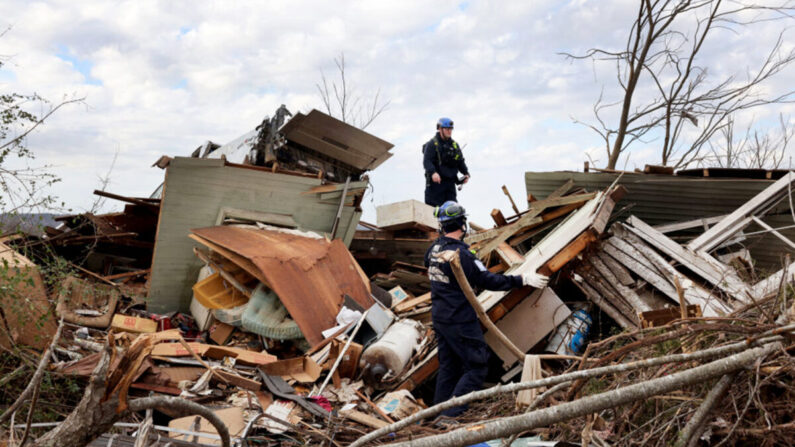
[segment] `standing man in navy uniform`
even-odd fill
[[[426,180],[425,203],[434,207],[439,206],[448,201],[456,201],[456,183],[458,179],[458,172],[464,174],[463,183],[467,182],[470,176],[460,147],[451,137],[453,129],[453,121],[449,118],[440,118],[437,123],[437,134],[423,146],[423,164]]]
[[[432,322],[437,341],[439,364],[434,400],[435,404],[480,389],[486,376],[489,351],[475,311],[466,298],[453,273],[449,261],[451,252],[458,251],[462,268],[469,283],[476,288],[504,291],[523,286],[542,288],[547,285],[548,277],[535,273],[521,275],[507,275],[491,273],[471,252],[468,245],[462,240],[466,232],[466,216],[464,208],[455,202],[449,201],[434,210],[440,226],[440,236],[425,254],[425,262],[431,284]],[[465,411],[466,406],[458,406],[443,411],[441,416],[454,417]]]

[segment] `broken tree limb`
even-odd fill
[[[478,300],[467,279],[461,265],[458,249],[456,250],[449,261],[453,272],[459,285],[467,300],[473,308],[482,324],[486,327],[488,331],[495,335],[500,342],[512,353],[516,356],[517,360],[521,362],[524,360],[525,354],[509,339],[497,327],[488,316]]]
[[[516,416],[501,418],[473,426],[459,429],[443,434],[412,440],[407,443],[394,443],[388,445],[417,447],[442,445],[449,446],[466,446],[549,425],[629,403],[672,391],[719,376],[734,372],[748,364],[766,356],[784,347],[779,341],[758,348],[754,348],[696,367],[659,378],[631,385],[548,408]]]
[[[502,394],[515,392],[526,389],[552,386],[561,383],[581,379],[586,379],[606,374],[631,371],[637,369],[662,365],[667,363],[709,359],[736,353],[750,347],[779,342],[784,337],[774,336],[766,336],[750,343],[744,341],[715,348],[707,349],[686,354],[674,354],[646,359],[627,363],[577,371],[528,382],[522,382],[505,385],[498,385],[488,389],[476,391],[465,395],[459,396],[415,413],[395,423],[367,434],[350,445],[350,447],[359,447],[372,440],[389,433],[399,430],[425,418],[434,416],[446,409]],[[789,330],[795,329],[795,324],[788,326]]]
[[[138,412],[150,409],[167,407],[171,412],[175,412],[178,417],[197,415],[201,416],[213,425],[221,438],[223,447],[229,447],[231,444],[230,434],[228,429],[222,420],[211,410],[204,406],[186,399],[170,396],[156,396],[152,397],[140,398],[129,402],[129,412]]]
[[[59,341],[65,321],[61,318],[57,329],[50,344],[47,349],[42,355],[37,368],[29,383],[17,399],[0,417],[0,425],[4,422],[16,411],[21,407],[24,403],[35,391],[42,378],[50,359],[51,353]]]
[[[132,413],[158,407],[168,407],[171,411],[183,416],[197,414],[206,418],[218,431],[224,446],[231,446],[228,430],[216,415],[208,408],[196,403],[179,398],[168,396],[149,397],[130,401],[124,410],[119,411],[120,395],[121,390],[117,390],[105,397],[106,388],[114,386],[108,382],[108,371],[110,367],[112,348],[107,344],[99,362],[92,373],[89,383],[80,402],[64,421],[31,444],[35,447],[57,447],[67,445],[86,445],[113,427],[114,423],[128,416]]]
[[[683,430],[679,433],[679,438],[673,447],[688,447],[693,444],[694,438],[697,441],[699,433],[703,430],[703,424],[712,408],[718,403],[731,384],[736,374],[727,374],[720,378],[713,388],[709,392],[701,404],[688,422]]]

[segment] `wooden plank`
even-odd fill
[[[392,307],[394,311],[399,313],[407,311],[416,307],[422,304],[430,303],[431,297],[430,291],[420,296],[414,298],[402,300]]]
[[[223,379],[230,384],[234,385],[242,389],[254,391],[259,391],[261,388],[261,384],[258,380],[249,379],[237,374],[233,373],[220,369],[216,369],[215,372],[219,377]]]
[[[659,309],[641,313],[639,316],[642,328],[660,327],[681,318],[680,307],[670,307],[672,308]],[[701,310],[699,305],[686,305],[686,313],[689,318],[696,318],[701,317]]]
[[[547,276],[559,270],[573,259],[586,248],[589,244],[597,239],[594,231],[590,230],[587,230],[582,233],[573,241],[559,252],[543,266],[539,270],[538,272]]]
[[[405,389],[411,391],[424,382],[436,372],[439,368],[438,355],[438,349],[434,348],[421,362],[410,370],[405,376],[406,377],[395,390]]]
[[[709,225],[715,224],[728,216],[728,214],[704,218],[702,218],[680,222],[671,223],[669,224],[657,225],[652,227],[663,234],[678,231],[699,227],[703,227],[705,231],[709,228]]]
[[[648,262],[644,256],[631,245],[618,237],[614,236],[606,241],[601,247],[604,251],[656,289],[664,294],[674,302],[679,298],[673,285],[652,266],[647,265]]]
[[[495,251],[498,256],[503,263],[509,267],[521,264],[525,260],[524,256],[519,253],[512,247],[506,243],[501,243]]]
[[[561,197],[553,197],[533,202],[529,211],[515,222],[500,228],[500,232],[497,236],[478,251],[478,256],[482,259],[501,243],[505,241],[521,229],[530,224],[547,208],[573,204],[579,202],[593,199],[596,193],[587,193]]]
[[[609,285],[604,283],[603,279],[596,275],[590,268],[583,265],[577,268],[575,272],[582,277],[587,284],[597,291],[599,296],[608,302],[612,307],[616,309],[621,316],[635,328],[639,328],[639,321],[637,315],[629,305],[609,287]]]
[[[588,284],[581,275],[575,273],[573,282],[586,296],[586,297],[594,303],[603,311],[615,321],[624,329],[637,329],[637,326],[628,319],[617,309],[600,295],[597,291]]]
[[[540,357],[536,355],[526,355],[524,361],[523,369],[521,377],[521,382],[543,379],[541,366]],[[535,388],[533,389],[520,391],[517,395],[516,402],[517,407],[527,407],[533,403],[539,393],[545,390],[542,388]]]
[[[495,208],[491,212],[491,217],[497,226],[500,227],[507,225],[508,223],[502,213],[501,210]]]
[[[710,251],[733,236],[737,232],[743,228],[738,226],[738,222],[746,222],[748,217],[754,215],[762,215],[784,197],[790,184],[795,180],[795,172],[790,172],[755,196],[724,219],[719,222],[692,241],[686,246],[692,251]]]
[[[627,222],[632,226],[625,228],[659,249],[730,296],[745,304],[749,301],[748,294],[750,290],[746,284],[738,277],[730,267],[724,265],[707,254],[702,252],[697,254],[678,244],[639,219],[631,215]],[[722,265],[719,270],[716,265]]]
[[[506,185],[502,185],[502,189],[503,193],[507,196],[512,206],[512,208],[517,215],[521,213],[520,212],[508,190]]]
[[[595,271],[599,273],[605,281],[605,283],[611,286],[617,293],[619,295],[630,304],[635,312],[643,312],[652,310],[637,294],[635,291],[623,285],[614,274],[598,256],[592,256],[588,258],[587,262],[594,267]]]
[[[626,269],[607,253],[603,251],[604,245],[601,251],[595,254],[608,268],[624,286],[631,287],[635,286],[636,284],[629,271]]]
[[[700,304],[705,316],[721,316],[731,312],[731,308],[725,304],[716,297],[698,287],[689,279],[675,269],[660,255],[647,246],[635,233],[628,231],[628,228],[617,224],[614,228],[614,232],[628,243],[634,246],[638,250],[645,255],[648,260],[665,276],[672,282],[673,278],[677,278],[685,287],[684,293],[689,304]],[[675,299],[678,301],[678,295]]]

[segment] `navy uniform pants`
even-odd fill
[[[425,197],[425,203],[433,207],[440,206],[447,201],[456,201],[457,195],[455,182],[451,180],[443,180],[439,183],[435,183],[429,180],[426,182]]]
[[[481,389],[488,371],[487,363],[489,354],[489,350],[484,338],[479,322],[475,321],[464,323],[439,323],[434,321],[433,326],[437,337],[439,366],[434,399],[435,404]],[[467,407],[463,405],[444,410],[441,414],[447,416],[454,417],[459,415],[465,411]]]

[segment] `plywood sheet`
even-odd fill
[[[514,308],[504,317],[495,324],[521,351],[526,352],[547,336],[553,330],[567,318],[571,313],[570,309],[564,304],[551,288],[546,288],[535,291]],[[516,357],[512,352],[505,348],[495,335],[488,332],[483,335],[489,345],[504,363],[507,368],[516,362]]]
[[[280,130],[286,139],[310,148],[359,169],[370,170],[375,168],[392,155],[388,151],[394,146],[392,144],[317,110],[312,110],[307,116],[299,113],[287,123]]]
[[[48,346],[57,328],[54,316],[44,283],[38,268],[33,262],[7,245],[0,243],[0,286],[4,290],[0,295],[0,303],[5,319],[5,325],[9,328],[11,337],[16,343],[42,350]],[[5,334],[0,340],[0,345],[8,344]]]

